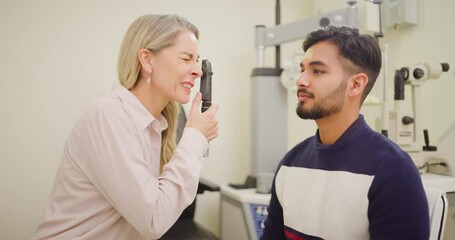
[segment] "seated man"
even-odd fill
[[[268,216],[261,239],[266,240],[293,239],[413,239],[429,239],[429,218],[427,201],[419,174],[409,155],[388,139],[370,128],[360,113],[360,108],[364,100],[372,88],[381,68],[381,53],[377,40],[368,35],[360,35],[356,28],[329,26],[310,33],[302,46],[305,53],[301,62],[301,74],[297,82],[297,115],[303,119],[314,119],[318,127],[316,134],[297,145],[285,155],[278,167],[273,184]]]

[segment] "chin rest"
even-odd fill
[[[173,226],[162,236],[161,240],[218,240],[219,238],[214,234],[206,229],[195,221],[194,220],[194,216],[196,205],[196,199],[184,210],[179,218]],[[202,194],[205,191],[210,191],[212,192],[221,190],[219,186],[209,181],[204,179],[200,179],[197,192],[198,194]]]

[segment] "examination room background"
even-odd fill
[[[111,0],[46,0],[42,1],[22,0],[0,0],[0,202],[0,239],[29,239],[42,219],[44,203],[48,196],[57,170],[65,141],[77,119],[95,97],[109,93],[117,79],[116,71],[118,52],[124,33],[133,20],[146,13],[171,13],[183,15],[200,28],[200,59],[210,59],[213,69],[213,101],[221,106],[218,115],[220,124],[219,137],[210,144],[210,157],[206,160],[202,176],[220,185],[242,182],[249,172],[250,136],[250,75],[257,62],[254,41],[254,25],[272,26],[275,22],[275,0],[185,0],[139,0],[129,1]],[[453,29],[455,2],[448,0],[431,1],[419,0],[419,23],[415,26],[398,30],[384,29],[385,36],[380,42],[389,44],[389,82],[393,77],[393,69],[422,62],[448,62],[451,66],[450,72],[442,75],[440,79],[428,81],[423,87],[423,124],[429,127],[431,142],[437,145],[437,139],[454,122],[455,58],[455,33]],[[282,23],[299,20],[312,15],[346,7],[346,0],[281,0]],[[290,92],[288,101],[288,130],[288,148],[316,132],[313,121],[304,121],[295,116],[296,95]],[[215,233],[219,233],[219,193],[206,193],[198,198],[197,220]],[[282,45],[282,65],[290,60],[295,53],[301,53],[301,40]],[[274,48],[266,50],[266,66],[274,67]],[[367,117],[373,126],[375,109],[366,105]],[[358,5],[366,5],[365,1],[359,1]],[[184,107],[189,110],[190,104]]]

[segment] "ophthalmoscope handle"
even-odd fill
[[[202,105],[201,112],[205,112],[211,105],[212,97],[212,77],[213,73],[212,71],[211,64],[208,59],[204,59],[202,62],[202,71],[203,73],[201,77],[200,87],[200,91],[202,95]]]

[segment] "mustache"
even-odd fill
[[[309,96],[309,97],[314,98],[314,94],[306,89],[307,88],[300,87],[297,92],[297,97],[302,93]]]

